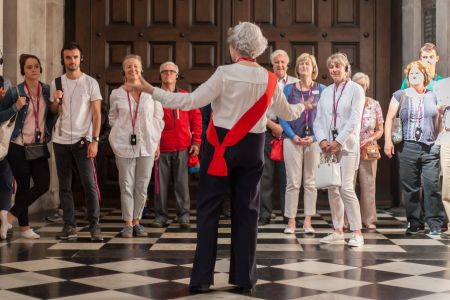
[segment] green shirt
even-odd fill
[[[436,73],[435,79],[434,77],[426,87],[427,89],[433,91],[434,93],[434,88],[436,81],[442,80],[444,78],[437,74]],[[403,90],[407,88],[408,88],[407,82],[405,78],[403,81],[400,89]]]

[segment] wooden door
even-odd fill
[[[99,81],[107,105],[110,91],[122,83],[121,63],[125,55],[135,52],[143,58],[145,77],[155,84],[159,84],[159,64],[172,59],[180,68],[179,86],[192,90],[207,79],[219,64],[231,63],[226,42],[228,28],[242,21],[251,21],[260,25],[269,42],[268,50],[257,60],[264,66],[271,68],[269,57],[271,52],[280,48],[287,51],[292,62],[289,73],[293,74],[296,56],[307,51],[317,57],[319,68],[319,82],[330,83],[325,63],[328,56],[337,50],[346,53],[355,72],[360,70],[368,74],[372,81],[369,94],[380,101],[385,112],[388,105],[390,90],[385,74],[389,74],[390,58],[388,51],[390,43],[390,1],[386,0],[96,0],[72,1],[75,8],[75,38],[85,49],[85,61],[83,68]],[[106,147],[104,156],[101,160],[100,177],[102,188],[109,196],[118,198],[117,174],[111,151]],[[378,198],[390,200],[389,176],[383,176],[379,181]],[[381,174],[389,174],[389,163],[383,161],[379,166]]]

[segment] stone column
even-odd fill
[[[421,0],[402,0],[402,45],[403,61],[402,63],[404,67],[413,60],[418,58],[420,49],[422,45],[422,36],[423,32],[422,27],[422,17]]]
[[[437,0],[436,3],[436,41],[440,57],[440,61],[437,65],[437,73],[444,77],[450,76],[450,40],[448,37],[448,33],[450,30],[450,2],[447,0]]]
[[[64,0],[19,0],[9,1],[0,0],[0,9],[3,4],[1,11],[3,30],[0,29],[0,43],[3,35],[4,63],[4,74],[15,84],[22,81],[23,77],[20,75],[19,64],[18,62],[20,54],[25,53],[33,54],[39,57],[43,68],[43,73],[41,77],[41,81],[50,84],[52,79],[62,74],[62,67],[60,63],[60,49],[62,48],[64,40]],[[50,159],[51,179],[51,184],[50,191],[32,205],[30,212],[54,207],[59,203],[57,179],[54,159]]]

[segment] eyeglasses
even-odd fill
[[[159,72],[162,74],[166,74],[164,75],[171,74],[177,74],[177,71],[173,70],[163,70]]]

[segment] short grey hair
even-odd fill
[[[286,63],[289,64],[289,57],[286,51],[285,51],[281,49],[278,49],[271,53],[270,58],[271,63],[273,64],[275,58],[281,55],[285,56],[286,60]]]
[[[370,79],[368,75],[362,72],[358,72],[352,76],[352,81],[356,82],[362,79],[364,80],[366,89],[368,90],[370,86]]]
[[[227,41],[240,55],[252,58],[255,58],[261,55],[265,50],[268,44],[267,40],[263,35],[259,26],[249,22],[241,22],[228,30],[228,37]]]
[[[179,75],[179,68],[174,62],[170,61],[167,61],[165,62],[160,65],[160,69],[159,70],[161,74],[161,72],[165,66],[170,65],[175,67],[177,75],[178,73]]]

